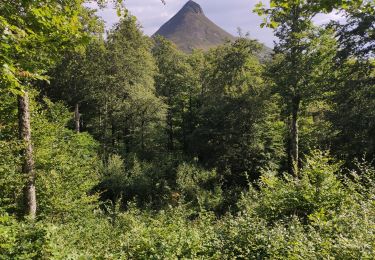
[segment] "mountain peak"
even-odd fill
[[[184,6],[181,10],[183,12],[191,12],[199,14],[203,14],[203,10],[199,4],[191,0],[189,0]]]
[[[185,52],[189,53],[194,49],[201,49],[206,50],[224,43],[228,40],[233,40],[236,38],[218,26],[205,16],[204,12],[200,5],[191,0],[183,6],[181,10],[161,27],[154,35],[160,35],[168,39],[176,44],[178,48]]]

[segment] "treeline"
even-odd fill
[[[79,1],[11,1],[0,5],[1,57],[0,94],[0,259],[72,259],[87,258],[110,259],[186,258],[190,259],[275,258],[372,258],[375,254],[375,210],[373,199],[375,192],[375,73],[374,47],[375,7],[373,1],[271,1],[270,9],[260,4],[253,10],[266,18],[263,25],[273,28],[278,39],[272,55],[265,56],[262,44],[244,37],[205,52],[197,50],[190,55],[179,51],[174,44],[161,37],[149,38],[143,34],[135,18],[119,5],[120,21],[104,37],[102,21]],[[320,12],[330,12],[338,9],[346,19],[345,23],[332,22],[318,27],[311,20]]]

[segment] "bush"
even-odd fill
[[[336,163],[331,163],[331,158],[326,154],[318,151],[307,157],[305,165],[301,170],[298,178],[285,174],[281,177],[277,177],[275,173],[267,173],[262,176],[259,183],[259,191],[254,190],[247,194],[251,196],[246,200],[253,205],[256,198],[256,206],[252,205],[257,215],[272,222],[273,221],[297,217],[304,222],[308,221],[310,215],[319,214],[329,215],[333,212],[339,211],[348,198],[348,193],[338,178],[340,165]]]
[[[71,113],[60,103],[54,104],[45,99],[45,108],[37,108],[32,125],[33,129],[34,147],[35,167],[37,176],[36,180],[38,203],[38,216],[45,218],[49,218],[54,221],[65,221],[69,218],[74,219],[90,213],[96,206],[97,196],[89,194],[98,181],[99,175],[98,171],[99,159],[96,153],[97,148],[97,144],[89,134],[85,133],[76,133],[66,128],[66,126],[71,117]]]
[[[176,180],[177,186],[178,191],[177,196],[182,195],[186,203],[191,203],[191,206],[195,207],[198,212],[201,210],[217,211],[222,204],[223,196],[221,187],[217,173],[215,170],[208,171],[201,168],[195,165],[183,163],[178,167],[177,172],[177,176]]]
[[[0,259],[48,259],[51,255],[49,244],[48,226],[40,222],[36,223],[25,221],[19,222],[12,216],[2,213],[4,214],[0,214]]]
[[[126,160],[130,163],[128,165],[124,165],[124,161],[119,155],[111,155],[107,164],[102,171],[104,174],[101,182],[96,189],[101,192],[101,198],[103,201],[110,200],[113,204],[119,200],[121,200],[124,209],[128,203],[132,201],[135,201],[139,207],[144,208],[148,207],[155,208],[162,208],[168,201],[170,191],[165,170],[156,166],[155,164],[146,162],[140,162],[137,158],[133,157],[133,160]]]

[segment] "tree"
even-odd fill
[[[87,85],[86,102],[93,112],[87,120],[88,130],[101,140],[105,157],[112,153],[124,154],[134,152],[139,152],[145,154],[153,151],[153,140],[158,137],[156,133],[163,123],[165,112],[165,106],[160,98],[156,97],[154,85],[154,76],[156,72],[156,67],[151,52],[151,41],[140,30],[135,17],[126,14],[108,35],[108,39],[102,46],[98,45],[89,50],[87,60],[91,67],[85,80]]]
[[[301,107],[316,97],[322,96],[324,89],[328,82],[329,77],[323,77],[330,73],[336,48],[335,42],[332,32],[317,30],[313,25],[312,19],[316,14],[322,10],[330,10],[335,6],[330,4],[326,5],[327,1],[315,2],[300,0],[291,1],[277,0],[271,2],[271,8],[266,8],[261,4],[257,5],[255,11],[260,15],[266,15],[265,22],[262,26],[267,25],[275,29],[275,35],[279,38],[279,42],[275,45],[276,61],[271,68],[271,75],[277,87],[277,91],[281,96],[286,104],[290,120],[289,132],[290,132],[289,142],[290,172],[297,176],[300,162],[299,155],[299,131],[298,124]]]
[[[261,47],[258,43],[241,37],[235,43],[228,43],[207,53],[206,62],[202,75],[202,93],[199,100],[201,105],[199,109],[197,127],[193,132],[190,147],[194,155],[198,157],[203,165],[210,168],[217,168],[219,174],[225,183],[226,187],[246,187],[248,179],[255,180],[259,175],[260,170],[269,166],[274,163],[278,164],[279,157],[278,150],[282,149],[282,140],[277,140],[280,136],[278,131],[283,129],[275,125],[279,123],[277,116],[273,118],[273,105],[270,99],[269,90],[263,79],[263,72],[264,68],[260,63],[257,55]],[[267,119],[275,120],[273,126]]]
[[[55,67],[51,73],[52,75],[51,84],[48,84],[47,89],[47,93],[49,97],[52,97],[57,100],[64,100],[69,106],[74,108],[74,128],[77,133],[79,133],[81,129],[80,110],[80,104],[84,99],[85,94],[87,91],[84,84],[85,70],[84,66],[85,62],[85,53],[77,53],[71,52],[66,54],[65,53],[63,60]]]
[[[23,171],[28,180],[25,186],[25,200],[26,204],[25,211],[31,218],[35,218],[36,214],[35,174],[32,143],[31,136],[29,102],[28,91],[36,80],[48,80],[45,73],[61,57],[61,53],[66,49],[82,47],[88,38],[82,18],[86,13],[83,0],[63,1],[45,1],[41,0],[33,1],[21,1],[12,0],[0,3],[0,30],[2,36],[0,40],[0,65],[1,69],[0,80],[2,91],[9,91],[18,95],[19,126],[20,138],[24,142],[23,155]]]
[[[375,51],[375,42],[374,38],[375,28],[375,2],[370,0],[363,1],[355,1],[356,4],[349,5],[342,7],[346,19],[346,23],[342,24],[333,21],[333,25],[337,32],[338,40],[340,44],[339,58],[344,59],[354,57],[358,59],[365,59],[374,57]]]
[[[95,10],[88,10],[84,9],[80,16],[86,32],[91,37],[84,48],[74,49],[70,49],[61,54],[62,58],[57,63],[48,73],[50,76],[51,83],[41,82],[41,90],[51,97],[55,100],[64,100],[69,106],[73,108],[74,112],[73,121],[74,119],[74,129],[78,134],[81,130],[82,122],[81,118],[80,107],[85,101],[85,97],[89,90],[88,79],[90,75],[95,70],[92,68],[94,64],[88,60],[88,50],[91,50],[95,45],[99,45],[103,42],[102,35],[104,31],[104,22],[99,19],[95,14]]]
[[[327,26],[334,29],[339,44],[337,56],[335,60],[335,75],[332,90],[333,95],[330,99],[333,108],[328,118],[333,127],[335,135],[333,139],[333,147],[332,151],[338,156],[350,162],[356,157],[366,157],[370,162],[374,157],[375,115],[373,111],[375,110],[374,97],[374,82],[375,78],[374,69],[374,61],[375,39],[373,36],[375,31],[375,1],[354,1],[349,5],[342,5],[340,8],[346,19],[345,23],[332,22]]]
[[[82,1],[72,1],[61,3],[58,1],[49,1],[48,3],[44,1],[8,1],[0,5],[0,29],[4,37],[1,38],[1,58],[0,65],[2,69],[1,74],[1,85],[8,90],[18,94],[19,128],[20,139],[24,142],[24,147],[23,152],[24,160],[22,172],[26,175],[28,179],[25,188],[26,214],[33,218],[36,216],[36,200],[34,163],[31,136],[28,90],[33,80],[40,79],[47,79],[43,76],[43,72],[57,59],[61,49],[65,49],[72,43],[76,43],[82,40],[82,27],[79,20],[78,12],[83,9],[82,5]]]
[[[188,144],[188,136],[192,133],[194,126],[194,110],[197,106],[197,98],[200,92],[199,83],[198,84],[199,73],[194,71],[193,67],[189,62],[189,57],[180,51],[170,42],[158,35],[155,39],[155,45],[153,52],[156,62],[158,68],[158,72],[155,77],[155,82],[157,94],[164,99],[168,107],[167,117],[166,119],[167,149],[171,152],[183,149],[186,153]]]
[[[333,141],[334,145],[333,149],[336,154],[350,163],[355,158],[365,158],[369,161],[373,160],[375,156],[375,80],[374,69],[375,65],[373,61],[365,61],[359,62],[354,60],[350,60],[343,63],[339,68],[337,72],[337,78],[334,87],[334,94],[331,99],[334,108],[332,112],[329,116],[330,121],[336,131]]]
[[[374,159],[375,153],[375,112],[375,95],[375,78],[374,69],[375,65],[374,61],[375,41],[374,35],[375,31],[375,1],[363,1],[361,4],[355,5],[345,9],[345,15],[348,23],[342,24],[335,23],[331,24],[336,30],[340,48],[337,56],[336,67],[337,75],[334,86],[334,93],[332,100],[335,109],[330,115],[330,119],[337,132],[334,140],[335,152],[349,162],[355,158],[365,157],[370,161]]]

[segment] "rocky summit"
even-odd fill
[[[206,50],[224,43],[229,40],[234,40],[235,37],[218,26],[207,17],[200,5],[193,1],[188,1],[179,12],[161,27],[153,36],[159,35],[163,36],[176,44],[178,48],[185,52],[190,52],[194,49],[201,49]]]

